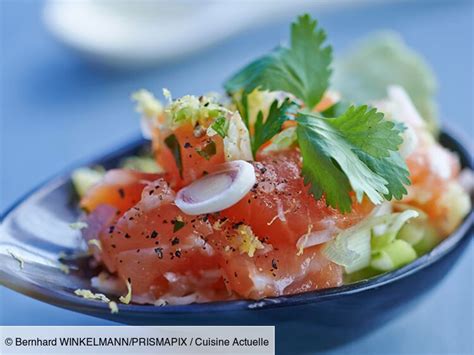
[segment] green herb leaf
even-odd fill
[[[296,113],[297,105],[287,98],[279,107],[277,100],[273,101],[269,111],[268,116],[264,122],[263,119],[263,114],[261,110],[257,116],[257,118],[254,127],[255,132],[252,138],[252,151],[254,155],[257,152],[259,147],[271,139],[280,132],[283,124],[286,120],[294,119],[294,114]]]
[[[211,126],[212,129],[223,138],[225,138],[227,136],[227,132],[229,124],[229,121],[223,116],[219,116]]]
[[[181,220],[177,219],[174,219],[176,220],[173,220],[173,232],[176,232],[183,228],[185,226],[185,222]]]
[[[201,149],[196,149],[196,152],[201,156],[207,160],[208,160],[213,156],[216,154],[216,146],[215,142],[211,140],[208,144],[206,144],[204,148],[200,150]]]
[[[353,190],[356,194],[357,200],[361,201],[364,194],[375,204],[381,203],[383,199],[400,198],[407,192],[403,184],[409,184],[408,171],[402,159],[396,151],[402,141],[400,136],[402,131],[400,127],[383,119],[383,115],[373,110],[369,110],[366,105],[361,107],[351,107],[342,115],[336,118],[326,118],[310,113],[300,113],[297,117],[298,124],[297,131],[298,141],[303,159],[303,174],[306,183],[312,184],[310,188],[316,198],[320,198],[325,193],[327,204],[344,212],[350,212],[352,203],[349,191]]]
[[[387,186],[388,192],[384,196],[386,200],[390,200],[394,198],[398,200],[402,199],[403,195],[407,194],[407,191],[404,185],[410,185],[409,173],[405,162],[399,153],[391,151],[389,157],[381,158],[377,159],[359,150],[356,153],[363,162],[374,172],[384,177],[387,181],[386,188]]]
[[[344,213],[350,211],[352,202],[349,194],[351,190],[351,185],[345,173],[336,165],[332,159],[336,149],[342,150],[337,145],[338,135],[331,128],[327,122],[307,116],[298,117],[297,136],[300,149],[303,158],[302,173],[306,184],[310,184],[310,189],[316,199],[320,199],[325,192],[326,200],[329,205],[338,209]],[[350,147],[343,145],[342,152],[338,152],[338,157],[344,156],[345,152],[352,154]],[[335,138],[334,145],[330,142]]]
[[[175,135],[173,134],[172,134],[165,138],[165,143],[172,153],[179,171],[180,177],[183,178],[183,166],[180,145]]]
[[[345,139],[355,146],[373,156],[378,157],[388,157],[391,151],[396,151],[403,140],[399,132],[394,134],[397,131],[393,122],[383,119],[385,116],[374,108],[369,110],[367,106],[361,106],[357,107],[351,106],[346,112],[338,117],[331,120],[331,125],[343,133]]]
[[[242,90],[246,93],[250,93],[256,88],[273,91],[284,91],[292,94],[303,101],[308,108],[313,108],[320,100],[329,85],[329,78],[331,74],[330,65],[332,58],[332,50],[330,46],[324,46],[326,35],[324,31],[318,28],[316,20],[312,20],[308,14],[300,17],[297,22],[292,24],[291,33],[291,46],[277,48],[269,54],[249,64],[225,83],[225,89],[230,93],[235,93]]]

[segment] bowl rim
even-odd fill
[[[370,290],[388,285],[413,274],[432,265],[454,249],[464,239],[470,237],[474,230],[474,208],[469,213],[455,231],[428,253],[423,255],[404,267],[364,280],[349,284],[336,287],[283,296],[271,297],[258,300],[237,299],[236,300],[161,306],[133,304],[119,304],[119,312],[120,316],[135,315],[178,314],[247,311],[284,307],[290,307],[329,300]],[[85,299],[75,295],[62,293],[35,284],[19,281],[13,276],[0,271],[0,284],[13,290],[38,300],[67,309],[74,310],[90,314],[110,314],[110,308],[106,303]],[[18,208],[48,186],[69,181],[72,170],[82,166],[90,166],[122,157],[134,149],[139,149],[146,141],[140,137],[131,140],[115,149],[108,150],[105,154],[96,155],[92,158],[69,165],[59,173],[39,184],[16,200],[0,217],[0,225]],[[473,164],[468,141],[459,138],[459,134],[453,134],[451,129],[442,128],[440,137],[448,140],[468,168],[473,169]]]

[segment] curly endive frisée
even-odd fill
[[[432,132],[437,132],[433,121],[428,125],[400,82],[366,74],[368,68],[362,59],[368,50],[372,58],[409,78],[412,70],[420,83],[431,73],[410,53],[410,60],[402,60],[408,51],[397,37],[390,62],[378,54],[377,46],[390,46],[390,41],[362,45],[351,53],[360,70],[343,59],[333,63],[331,46],[327,42],[325,33],[309,15],[303,15],[292,24],[289,45],[279,47],[244,67],[224,83],[226,97],[211,95],[174,98],[164,89],[165,103],[146,90],[137,91],[132,97],[136,101],[144,137],[152,141],[148,153],[126,159],[120,167],[107,171],[97,167],[79,169],[72,176],[83,212],[82,218],[71,226],[80,230],[100,274],[92,279],[94,299],[162,305],[237,299],[257,299],[335,287],[399,268],[427,252],[456,229],[471,207],[469,193],[459,184],[460,165],[456,156],[440,146]],[[418,96],[415,85],[410,85],[410,92],[420,104],[432,99],[426,90]],[[330,86],[333,70],[336,74],[337,86]],[[361,92],[351,94],[355,84],[359,83]],[[346,88],[340,75],[348,75]],[[369,89],[385,85],[382,92]]]

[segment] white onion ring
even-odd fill
[[[235,160],[220,165],[216,171],[197,180],[180,190],[177,194],[175,204],[180,210],[189,215],[196,215],[217,212],[232,206],[242,199],[250,190],[254,186],[256,179],[254,168],[252,164],[242,160]]]

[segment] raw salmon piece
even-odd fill
[[[233,242],[235,230],[230,223],[227,228],[222,228],[223,233],[217,233],[210,237],[210,242],[220,257],[219,262],[223,272],[225,283],[228,289],[242,298],[260,299],[264,297],[272,297],[338,286],[342,284],[342,268],[326,259],[321,252],[321,246],[315,246],[305,249],[300,253],[293,249],[283,248],[277,248],[269,244],[264,244],[263,248],[257,250],[253,256],[240,250]]]
[[[255,168],[257,182],[249,193],[235,205],[221,212],[221,216],[229,218],[236,222],[242,222],[250,226],[255,234],[277,247],[290,247],[292,251],[296,248],[296,243],[298,239],[310,230],[315,231],[331,228],[346,228],[356,223],[369,213],[373,206],[369,203],[365,202],[361,204],[354,203],[352,213],[342,214],[337,210],[327,206],[324,197],[317,200],[310,194],[301,174],[300,154],[296,149],[264,157],[261,161],[253,163]]]
[[[462,196],[456,197],[452,196],[454,190],[462,191],[457,181],[460,171],[460,166],[459,159],[452,153],[443,148],[437,143],[432,143],[426,147],[421,146],[408,156],[407,163],[410,173],[411,185],[407,187],[408,193],[401,201],[422,210],[427,214],[431,224],[436,228],[441,237],[445,237],[451,234],[459,224],[461,220],[464,216],[459,214],[458,210],[461,204]],[[468,196],[464,198],[468,201]]]
[[[103,250],[103,261],[111,273],[116,271],[120,278],[131,282],[134,297],[149,299],[155,299],[170,293],[175,296],[183,296],[190,292],[206,291],[203,289],[225,289],[218,265],[216,255],[213,249],[205,240],[214,232],[206,216],[186,216],[173,204],[175,195],[164,179],[158,179],[147,186],[143,191],[141,200],[121,217],[113,228],[106,233],[102,233],[100,238]],[[176,283],[179,278],[180,282]]]
[[[104,233],[115,224],[118,217],[117,215],[117,211],[112,205],[102,204],[104,205],[99,205],[90,213],[84,217],[84,222],[88,225],[83,229],[81,230],[82,236],[86,242],[90,251],[92,252],[94,257],[97,261],[101,261],[102,257],[101,256],[102,252],[100,246],[97,245],[97,243],[91,243],[95,240],[99,240],[99,236]]]
[[[212,167],[225,161],[223,141],[219,135],[215,135],[211,137],[207,136],[205,132],[193,127],[191,124],[184,124],[175,130],[166,134],[154,135],[155,139],[160,139],[160,142],[154,144],[155,150],[155,154],[158,164],[163,167],[169,175],[168,181],[173,188],[179,188],[185,186],[212,169]],[[172,149],[167,145],[166,140],[174,134],[178,146]],[[182,170],[179,166],[177,154],[178,150],[182,165]]]
[[[101,182],[90,188],[80,202],[80,207],[84,209],[88,212],[92,212],[97,206],[105,204],[112,206],[117,210],[119,215],[121,215],[140,201],[142,190],[148,183],[155,180],[164,175],[158,174],[144,173],[136,171],[123,169],[114,169],[107,172]]]
[[[311,246],[298,250],[297,241],[313,231],[325,230],[331,235],[337,233],[338,228],[344,228],[357,222],[371,210],[371,205],[354,206],[353,213],[342,215],[336,210],[326,206],[324,199],[318,201],[310,194],[301,177],[300,156],[298,151],[293,150],[265,157],[261,162],[253,162],[257,177],[257,183],[249,193],[237,204],[223,211],[211,215],[187,216],[174,205],[175,193],[163,178],[150,182],[143,182],[144,187],[138,202],[124,213],[115,223],[102,228],[100,235],[102,250],[101,258],[109,271],[117,274],[120,279],[129,281],[132,286],[133,300],[137,302],[153,302],[158,299],[168,299],[174,302],[197,302],[227,299],[236,296],[255,299],[337,286],[342,283],[342,269],[326,259],[320,251],[321,245]],[[257,247],[244,253],[235,243],[235,230],[244,225],[252,231]],[[115,193],[110,188],[107,193]]]

